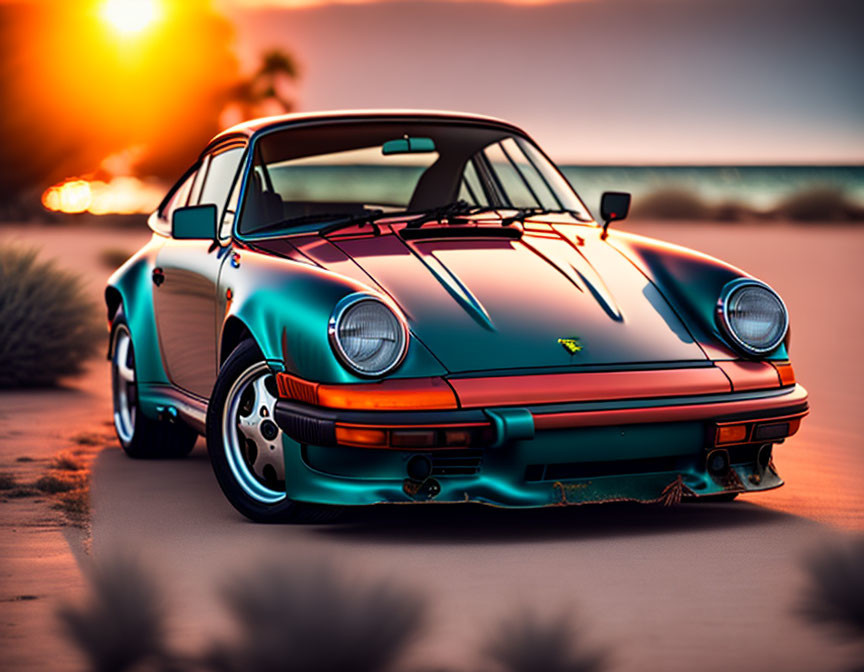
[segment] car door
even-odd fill
[[[217,345],[219,322],[217,318],[217,287],[220,268],[230,253],[230,234],[221,240],[177,240],[170,237],[159,251],[153,276],[154,306],[163,361],[169,378],[177,387],[205,399],[209,397],[218,372]],[[217,231],[225,231],[222,222],[227,210],[229,217],[233,215],[238,190],[234,188],[245,151],[245,145],[234,142],[215,149],[204,158],[191,186],[188,205],[213,204],[217,207]]]

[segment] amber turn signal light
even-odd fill
[[[717,429],[715,444],[717,445],[739,443],[747,441],[748,427],[746,424],[740,424],[738,425],[731,425],[719,426]]]
[[[337,425],[335,429],[336,440],[339,444],[355,446],[386,447],[388,444],[388,434],[386,430],[348,427]]]
[[[795,384],[796,380],[793,368],[790,363],[785,363],[783,364],[774,364],[775,369],[776,369],[780,379],[781,386],[787,386]]]

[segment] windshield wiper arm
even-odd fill
[[[415,219],[407,223],[406,228],[420,228],[423,224],[433,221],[449,220],[459,218],[463,218],[474,215],[510,209],[506,207],[496,206],[473,206],[463,200],[459,200],[448,204],[412,213],[405,213],[412,215],[421,215]]]
[[[320,229],[319,233],[323,235],[329,233],[352,226],[359,223],[361,226],[368,223],[372,225],[375,235],[380,235],[380,229],[375,221],[392,215],[392,213],[386,213],[380,209],[376,209],[362,214],[346,215],[335,221]]]
[[[329,224],[321,229],[322,233],[341,228],[360,222],[370,221],[383,215],[383,211],[379,209],[359,214],[331,213],[319,213],[297,216],[281,220],[257,229],[255,233],[283,229],[288,229],[292,227],[323,222]]]
[[[551,209],[539,207],[530,207],[528,208],[521,208],[517,209],[517,214],[502,219],[502,225],[507,226],[517,222],[523,224],[528,217],[550,214],[567,214],[578,221],[583,222],[591,221],[579,216],[577,212],[571,210],[561,209]]]

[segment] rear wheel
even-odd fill
[[[112,321],[111,351],[111,370],[114,426],[119,442],[128,456],[135,458],[177,458],[186,456],[193,449],[198,435],[194,430],[180,423],[171,423],[150,419],[140,412],[138,401],[138,393],[134,351],[130,331],[121,307]]]
[[[277,394],[275,379],[254,341],[248,340],[240,344],[227,359],[221,370],[208,406],[207,425],[208,452],[217,480],[230,503],[245,516],[257,522],[286,522],[305,523],[329,521],[339,513],[339,507],[312,505],[293,501],[285,494],[285,465],[281,431],[275,423],[273,415]]]

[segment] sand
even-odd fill
[[[246,522],[223,500],[201,445],[183,462],[130,461],[115,447],[102,451],[93,472],[90,553],[100,559],[123,547],[148,561],[163,583],[173,615],[171,638],[180,647],[193,651],[228,626],[216,592],[237,573],[252,574],[263,560],[331,560],[356,575],[385,576],[426,593],[431,609],[430,629],[412,650],[412,661],[466,667],[479,641],[501,615],[523,604],[544,612],[573,607],[589,640],[613,650],[613,670],[741,669],[838,670],[849,668],[857,651],[837,644],[831,633],[803,623],[793,612],[804,578],[800,568],[803,555],[843,531],[864,529],[864,499],[859,488],[864,471],[858,410],[864,401],[863,365],[854,348],[864,315],[857,293],[864,279],[864,230],[839,227],[621,223],[622,227],[699,249],[741,266],[777,288],[791,309],[793,329],[792,354],[799,381],[810,390],[813,410],[798,435],[776,450],[775,461],[788,485],[778,491],[743,497],[733,504],[680,506],[672,509],[632,506],[514,512],[468,507],[378,508],[349,516],[345,523],[322,527],[259,526]],[[18,669],[40,669],[61,659],[74,668],[73,654],[57,635],[51,612],[58,602],[80,593],[81,579],[73,554],[89,548],[78,538],[64,536],[63,520],[34,525],[44,510],[31,503],[30,513],[0,502],[1,601],[30,590],[42,597],[30,602],[0,602],[0,654]],[[110,416],[106,364],[96,362],[68,391],[0,393],[0,471],[23,454],[47,459],[83,431],[99,429]],[[147,232],[29,228],[25,237],[68,266],[83,270],[97,299],[107,272],[97,264],[99,249],[143,243]]]

